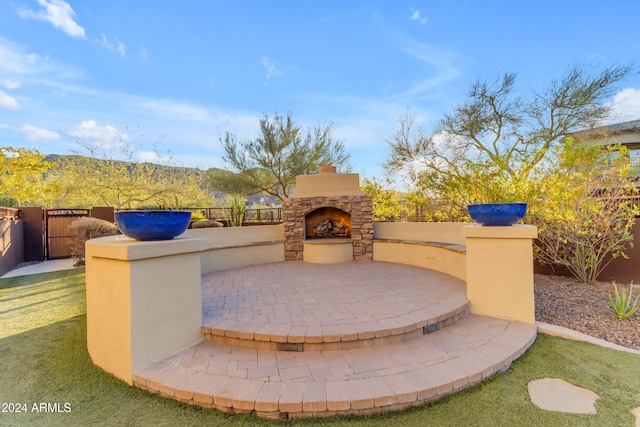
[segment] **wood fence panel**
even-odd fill
[[[72,253],[70,245],[72,238],[71,234],[68,228],[70,224],[79,218],[89,216],[89,210],[62,211],[52,210],[46,213],[47,221],[46,229],[47,233],[47,259],[51,259],[68,258],[72,256]]]

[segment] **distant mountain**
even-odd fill
[[[159,170],[167,171],[176,170],[186,170],[190,175],[194,175],[202,179],[207,175],[211,173],[219,172],[225,170],[218,168],[210,168],[206,170],[195,168],[163,165],[146,162],[144,163],[152,165]],[[279,204],[279,201],[276,197],[263,193],[252,195],[247,197],[249,204],[265,204],[270,205],[275,204]],[[45,156],[45,161],[59,164],[64,162],[66,160],[76,158],[87,158],[86,156],[74,155],[65,155],[51,154]],[[137,162],[117,161],[126,164],[134,165]],[[225,195],[221,193],[216,193],[216,198],[221,198]],[[104,160],[96,159],[99,162]]]

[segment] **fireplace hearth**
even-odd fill
[[[305,241],[320,243],[325,239],[329,245],[333,242],[349,242],[353,248],[353,260],[371,260],[373,255],[373,210],[371,198],[360,191],[358,174],[338,174],[332,167],[321,167],[317,175],[296,176],[296,192],[289,198],[285,199],[283,207],[285,242],[285,260],[304,260]]]

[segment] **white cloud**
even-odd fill
[[[625,88],[618,92],[614,97],[612,103],[610,103],[614,113],[614,122],[618,122],[622,121],[640,119],[640,89],[632,88]]]
[[[430,89],[438,88],[462,75],[462,71],[457,63],[459,59],[455,54],[424,44],[411,40],[402,48],[405,52],[414,57],[432,69],[432,77],[423,80],[413,84],[413,86],[400,95],[403,96],[410,96],[419,95]]]
[[[207,121],[209,115],[207,109],[196,105],[169,100],[165,100],[149,98],[139,98],[134,97],[130,98],[125,98],[125,100],[144,112],[150,113],[157,118],[182,121],[199,122]]]
[[[72,37],[85,38],[85,30],[75,22],[76,15],[69,4],[62,0],[37,0],[38,4],[45,9],[38,11],[33,11],[29,9],[20,8],[17,13],[23,18],[30,18],[50,22],[54,27],[59,28]]]
[[[117,37],[114,37],[110,40],[105,34],[101,34],[101,38],[97,39],[95,41],[105,48],[109,50],[116,51],[120,54],[121,57],[124,57],[126,53],[126,47],[124,43],[120,41]]]
[[[428,18],[422,16],[422,12],[419,10],[414,10],[410,18],[413,21],[417,21],[420,25],[424,25],[428,22]]]
[[[2,86],[3,86],[8,89],[16,89],[20,87],[21,86],[21,82],[17,80],[9,79],[2,81]]]
[[[26,124],[21,127],[20,131],[26,134],[28,139],[31,141],[53,141],[58,140],[62,137],[57,132],[51,131],[43,128],[39,128],[32,125],[28,125]]]
[[[265,68],[267,72],[266,77],[266,79],[271,79],[269,78],[275,77],[282,74],[282,70],[278,68],[273,60],[267,57],[262,57],[261,64]]]
[[[168,155],[163,155],[159,153],[152,151],[139,151],[135,154],[137,154],[137,158],[139,162],[144,162],[156,164],[169,165],[176,165],[176,161],[172,156]]]
[[[140,50],[140,57],[142,60],[146,60],[148,56],[148,52],[144,46],[142,46]]]
[[[11,88],[16,85],[22,86],[25,82],[33,84],[33,80],[29,81],[26,76],[45,76],[49,78],[42,80],[38,79],[38,84],[47,83],[56,83],[58,78],[63,79],[76,78],[83,74],[69,65],[56,63],[47,56],[43,56],[25,51],[23,46],[13,43],[5,39],[0,36],[0,74],[3,78],[12,79],[0,81],[0,86]],[[20,76],[20,80],[16,79]]]
[[[73,128],[68,133],[69,135],[80,140],[90,142],[102,148],[106,149],[121,146],[130,139],[128,135],[119,131],[115,127],[108,125],[98,125],[95,120],[88,120]]]
[[[36,54],[27,54],[19,52],[17,47],[12,45],[4,39],[0,38],[0,70],[10,73],[23,74],[32,74],[37,72],[38,64],[41,58]]]
[[[18,103],[16,99],[10,96],[3,91],[0,90],[0,108],[2,108],[12,110],[16,110],[19,108]]]

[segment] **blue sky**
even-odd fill
[[[353,171],[368,177],[381,176],[381,164],[389,154],[385,138],[391,137],[400,113],[412,112],[428,132],[454,104],[464,101],[468,85],[478,79],[493,79],[514,71],[523,90],[540,88],[575,64],[600,69],[613,65],[625,65],[640,58],[640,37],[637,33],[638,1],[558,0],[518,1],[509,0],[349,1],[260,1],[33,0],[0,0],[0,146],[37,148],[43,153],[67,154],[78,147],[75,138],[105,146],[126,143],[140,160],[155,160],[154,147],[170,151],[176,163],[204,168],[223,167],[218,137],[229,131],[246,140],[257,136],[260,117],[291,112],[298,125],[331,125],[352,156]],[[621,120],[640,119],[640,81],[637,76],[627,81],[612,100]]]

